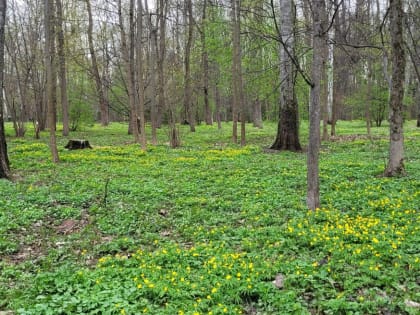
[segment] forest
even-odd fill
[[[420,27],[420,2],[413,0],[185,0],[0,0],[0,227],[0,315],[27,314],[166,314],[170,315],[237,314],[418,314],[420,310]]]

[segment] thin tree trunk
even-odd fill
[[[232,107],[232,124],[233,122],[232,131],[232,139],[233,143],[237,143],[238,141],[237,127],[238,119],[238,109],[239,105],[238,94],[238,84],[236,74],[237,74],[236,67],[236,48],[239,44],[237,41],[237,36],[235,35],[236,29],[236,0],[231,0],[231,6],[232,34],[233,47],[232,52],[233,53],[232,60],[232,89],[233,93],[232,98],[233,98]]]
[[[308,156],[307,161],[307,205],[309,209],[314,210],[320,207],[319,184],[319,160],[320,138],[320,99],[322,75],[324,45],[326,45],[325,22],[325,0],[314,0],[312,10],[313,8],[313,48],[312,71],[312,82],[310,98],[309,118],[310,122],[309,133]]]
[[[233,109],[234,115],[233,119],[234,124],[233,139],[234,143],[237,143],[237,129],[238,113],[241,124],[241,141],[240,143],[242,147],[246,144],[245,115],[243,86],[242,79],[241,53],[240,32],[240,15],[241,5],[240,0],[232,0],[232,12],[233,34],[233,66],[232,64],[233,74],[232,78],[233,80],[233,88],[234,104]]]
[[[367,80],[368,78],[367,85],[367,95],[365,105],[365,118],[366,122],[367,134],[370,139],[371,136],[371,122],[370,107],[372,103],[373,96],[372,94],[373,82],[373,78],[372,61],[370,57],[368,57],[368,71]]]
[[[343,101],[343,83],[345,79],[345,69],[343,53],[339,47],[333,45],[333,94],[331,114],[331,128],[330,132],[331,136],[336,136],[336,125],[338,118],[338,113],[342,107]],[[345,14],[344,1],[341,7],[341,16],[339,11],[335,18],[333,22],[334,32],[334,37],[336,42],[344,42],[342,29],[344,21]],[[335,6],[339,6],[339,1],[335,0]]]
[[[96,55],[93,43],[93,21],[90,0],[84,0],[86,1],[88,16],[88,30],[87,30],[89,49],[91,57],[92,63],[92,71],[94,78],[96,86],[96,91],[98,96],[101,118],[101,125],[106,127],[109,123],[109,118],[108,105],[104,95],[103,87],[99,73]]]
[[[142,150],[147,150],[147,142],[145,126],[146,126],[145,115],[144,92],[143,67],[143,47],[142,43],[143,37],[143,13],[142,0],[137,0],[137,38],[136,42],[137,60],[137,64],[138,100],[139,113],[140,125],[140,140]]]
[[[3,110],[4,106],[3,101],[3,88],[1,88],[0,99],[0,178],[9,178],[10,176],[9,159],[8,159],[6,138],[5,134],[4,121]],[[0,0],[0,87],[4,87],[4,58],[5,36],[5,26],[6,18],[7,0]]]
[[[57,19],[56,23],[57,27],[57,38],[58,46],[57,53],[58,51],[59,69],[60,95],[61,99],[62,115],[63,128],[62,133],[63,136],[68,136],[69,132],[69,109],[67,91],[66,67],[66,63],[64,45],[63,19],[63,10],[61,0],[56,0],[56,5]]]
[[[390,95],[390,138],[389,159],[388,164],[384,172],[384,176],[393,176],[400,175],[405,173],[404,162],[404,155],[403,118],[403,104],[404,90],[405,68],[406,62],[405,57],[403,35],[403,16],[404,16],[402,0],[390,0],[390,27],[391,41],[392,63],[392,81]]]
[[[45,0],[45,56],[47,84],[46,88],[47,92],[48,125],[50,132],[50,148],[52,155],[52,160],[54,163],[58,163],[59,159],[56,141],[56,86],[55,63],[54,26],[54,0]]]
[[[157,55],[158,89],[158,96],[157,127],[160,127],[162,122],[163,114],[166,109],[165,90],[165,81],[164,66],[166,51],[166,17],[168,2],[163,0],[159,0],[158,12],[159,28],[159,47],[155,47],[158,53]]]
[[[261,101],[260,101],[259,97],[256,97],[256,98],[253,105],[253,126],[257,128],[261,129],[263,128],[262,115]]]
[[[138,116],[136,103],[135,98],[134,66],[134,7],[134,0],[130,0],[129,19],[129,47],[127,44],[127,35],[125,30],[123,17],[122,13],[122,9],[121,0],[118,0],[118,10],[119,24],[121,36],[121,47],[124,63],[124,68],[126,76],[128,94],[130,110],[130,120],[131,130],[134,137],[135,142],[139,142],[139,130],[137,120]]]
[[[187,25],[187,38],[185,46],[184,65],[184,83],[185,81],[184,90],[184,103],[186,115],[190,128],[190,132],[195,132],[195,117],[191,98],[192,94],[190,66],[190,62],[191,48],[193,37],[193,29],[194,25],[192,8],[192,4],[191,0],[186,0],[185,3],[186,8],[184,16],[184,20]]]
[[[294,39],[294,12],[291,0],[280,0],[280,35],[282,44],[280,47],[280,91],[281,89],[278,129],[276,139],[270,149],[281,150],[300,151],[301,147],[299,139],[298,106],[295,90],[295,84],[297,72],[290,54],[293,54],[295,42]]]
[[[206,40],[206,34],[205,29],[206,31],[207,9],[207,0],[204,0],[203,4],[202,13],[202,26],[200,35],[201,35],[202,52],[202,56],[203,82],[203,87],[205,119],[206,125],[212,125],[212,117],[210,105],[209,100],[209,64],[207,47]]]
[[[329,137],[328,134],[328,74],[327,70],[326,63],[328,59],[328,46],[324,44],[323,54],[322,58],[324,63],[322,71],[321,88],[321,100],[322,126],[322,139],[323,141],[327,141]]]
[[[156,75],[155,71],[156,67],[156,56],[157,50],[156,52],[157,38],[157,29],[152,25],[151,20],[149,26],[151,28],[150,33],[150,46],[151,44],[149,61],[150,83],[151,110],[151,116],[152,138],[152,144],[155,145],[157,144],[158,110],[157,108],[156,97]]]

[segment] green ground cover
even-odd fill
[[[363,122],[340,122],[338,128],[339,137],[321,145],[321,195],[323,207],[314,213],[305,208],[306,179],[305,154],[284,152],[276,154],[263,149],[274,140],[275,125],[268,123],[262,131],[249,126],[248,146],[242,148],[230,143],[231,126],[225,123],[221,131],[215,126],[198,126],[196,134],[189,133],[186,126],[181,127],[182,148],[170,149],[167,145],[151,146],[143,153],[127,134],[125,125],[115,123],[104,129],[97,125],[72,135],[72,138],[87,138],[94,148],[90,150],[68,151],[64,149],[67,139],[58,137],[61,163],[51,164],[46,132],[39,141],[32,139],[30,133],[26,139],[8,138],[10,158],[15,177],[14,182],[0,181],[0,310],[9,310],[17,314],[255,314],[419,314],[420,295],[420,131],[413,122],[406,122],[405,129],[407,177],[385,178],[377,176],[383,171],[387,156],[387,126],[373,129],[374,137],[370,140],[366,136]],[[159,134],[161,144],[167,141],[167,131],[162,129]],[[306,139],[307,125],[302,125],[302,139]],[[272,283],[277,276],[277,286]]]

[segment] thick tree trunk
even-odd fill
[[[103,87],[99,72],[96,55],[93,43],[93,21],[90,0],[84,0],[86,1],[88,16],[88,30],[87,30],[89,49],[91,57],[92,67],[92,71],[94,78],[96,86],[96,91],[98,96],[101,118],[100,116],[102,126],[107,126],[109,123],[109,117],[108,104],[104,95]]]
[[[390,95],[390,138],[389,159],[388,164],[384,172],[384,176],[393,176],[400,175],[405,173],[404,164],[404,154],[403,119],[403,104],[404,90],[405,68],[406,63],[405,58],[403,34],[403,29],[402,25],[404,16],[402,0],[390,0],[390,28],[391,40],[392,62],[392,79]]]
[[[185,4],[186,8],[184,16],[184,22],[187,26],[187,38],[185,46],[184,61],[184,103],[186,115],[185,117],[189,124],[191,132],[195,132],[195,118],[192,101],[191,73],[190,68],[190,61],[191,49],[193,37],[193,29],[194,25],[192,8],[192,4],[191,0],[185,0]]]
[[[46,87],[47,91],[48,127],[50,131],[50,148],[52,155],[52,160],[54,163],[58,163],[59,159],[56,141],[56,80],[55,61],[54,28],[54,0],[45,0],[45,50],[46,74],[47,80]]]
[[[143,37],[143,13],[142,0],[137,0],[137,38],[136,42],[137,60],[137,79],[138,87],[137,85],[138,93],[138,105],[139,109],[140,129],[140,141],[142,149],[145,150],[147,149],[147,142],[145,126],[146,126],[145,115],[144,92],[143,67],[143,43],[142,45]]]
[[[310,97],[309,119],[310,121],[307,166],[307,205],[309,209],[314,210],[320,207],[319,184],[319,160],[320,138],[320,103],[321,83],[323,67],[323,51],[326,44],[325,23],[325,0],[313,0],[313,48],[312,71],[312,83]]]
[[[9,161],[7,151],[7,146],[4,125],[4,121],[3,110],[4,106],[3,101],[3,93],[0,93],[0,178],[9,178],[10,174]],[[5,36],[5,24],[6,16],[7,0],[0,0],[0,87],[4,87],[4,58]]]
[[[280,104],[278,129],[276,139],[270,149],[281,150],[300,151],[301,147],[299,139],[298,106],[295,90],[295,84],[297,72],[291,56],[294,51],[294,16],[292,0],[280,0],[280,34],[282,44],[280,47]]]
[[[56,0],[56,5],[57,19],[56,23],[57,27],[58,57],[59,65],[59,72],[60,92],[62,115],[63,128],[62,133],[63,136],[68,136],[69,132],[69,109],[67,93],[66,63],[64,45],[63,19],[63,10],[61,0]]]

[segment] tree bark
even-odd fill
[[[99,72],[96,55],[93,43],[93,21],[90,0],[84,0],[86,1],[88,16],[88,30],[87,30],[89,49],[91,57],[92,67],[92,72],[95,82],[99,103],[101,124],[103,126],[107,126],[109,123],[109,117],[108,104],[104,95],[103,87],[101,78]]]
[[[140,127],[140,138],[141,148],[146,151],[147,148],[147,142],[145,126],[146,126],[145,115],[144,92],[143,67],[143,13],[142,0],[137,0],[137,38],[136,42],[137,60],[137,64],[138,102],[139,111]]]
[[[55,62],[54,25],[54,0],[45,0],[45,50],[46,74],[47,80],[46,87],[47,91],[48,127],[50,131],[50,147],[53,163],[58,163],[59,159],[56,141],[56,77]]]
[[[333,46],[333,95],[331,115],[331,120],[330,118],[331,125],[330,136],[336,136],[336,125],[338,118],[338,114],[343,104],[344,95],[344,90],[343,83],[345,80],[345,64],[344,59],[343,52],[338,46]],[[334,38],[336,42],[340,43],[344,42],[343,30],[343,26],[345,14],[345,9],[342,4],[341,9],[335,17],[333,22],[334,32]],[[335,6],[339,6],[339,1],[335,0]]]
[[[156,100],[156,75],[155,71],[156,67],[156,56],[157,52],[156,48],[157,44],[157,29],[153,26],[149,16],[150,25],[149,23],[150,31],[150,47],[151,45],[150,52],[149,62],[150,82],[150,86],[149,88],[151,100],[150,104],[151,108],[151,116],[152,138],[152,144],[155,145],[157,144],[157,138],[158,116],[158,112]]]
[[[207,0],[204,0],[203,4],[202,13],[202,26],[200,36],[201,34],[202,56],[203,82],[204,109],[205,119],[206,125],[212,125],[213,122],[209,100],[209,64],[207,47],[206,40],[206,34],[205,29],[206,31],[207,9]]]
[[[166,52],[166,21],[168,6],[168,2],[163,0],[159,0],[158,11],[159,36],[159,40],[158,47],[156,47],[158,53],[157,56],[158,88],[158,96],[157,119],[157,127],[160,127],[162,123],[163,114],[166,109],[165,90],[165,78],[164,67]]]
[[[325,21],[325,0],[314,0],[312,9],[313,19],[313,38],[312,81],[310,96],[309,121],[310,125],[309,130],[309,139],[307,165],[307,205],[309,209],[314,210],[320,207],[319,184],[319,160],[320,138],[320,97],[323,66],[323,51],[326,44]]]
[[[233,91],[233,96],[234,102],[232,110],[233,114],[233,142],[237,144],[237,123],[239,117],[241,124],[241,141],[240,143],[242,147],[246,144],[245,121],[244,94],[243,92],[241,56],[240,29],[240,15],[241,5],[240,0],[231,0],[232,8],[232,16],[233,56],[232,69]]]
[[[186,8],[184,16],[184,22],[187,26],[187,37],[185,46],[184,61],[184,103],[186,115],[190,128],[190,132],[195,132],[195,117],[191,98],[192,94],[191,80],[190,61],[191,49],[193,37],[193,29],[194,25],[192,8],[192,4],[191,0],[185,0],[185,4]]]
[[[121,36],[121,47],[124,64],[125,75],[127,83],[128,96],[130,109],[130,120],[131,130],[134,137],[135,142],[139,142],[138,114],[136,102],[135,97],[134,58],[134,0],[130,0],[129,17],[129,46],[127,43],[127,35],[125,29],[123,16],[122,11],[122,7],[121,0],[118,0],[118,9],[119,25]]]
[[[237,130],[238,118],[238,110],[239,104],[237,87],[236,68],[236,48],[239,44],[237,42],[237,38],[235,34],[236,30],[236,0],[231,0],[231,12],[232,34],[232,40],[233,44],[232,55],[233,53],[232,60],[232,117],[232,139],[233,143],[238,143],[238,134]]]
[[[60,93],[61,103],[63,128],[62,133],[63,136],[69,136],[69,109],[67,93],[66,63],[64,43],[63,20],[63,10],[61,0],[56,0],[56,5],[57,19],[56,23],[57,27],[57,38],[58,46],[57,53],[58,51],[59,71]]]
[[[7,151],[7,145],[5,133],[4,122],[3,110],[4,106],[3,101],[4,72],[4,58],[5,36],[5,26],[6,18],[7,0],[0,0],[0,85],[1,89],[0,98],[0,178],[9,178],[10,174],[9,161]]]
[[[278,129],[276,139],[270,149],[280,150],[301,151],[301,147],[299,139],[298,106],[295,90],[295,86],[297,71],[291,56],[294,52],[295,48],[294,31],[294,10],[292,0],[280,0],[280,32],[279,36],[281,37],[280,56],[280,103]]]
[[[405,174],[404,161],[404,155],[403,118],[403,104],[404,90],[405,68],[406,62],[405,58],[403,34],[403,18],[404,16],[402,0],[390,0],[390,11],[389,9],[390,19],[391,49],[392,57],[392,77],[389,107],[390,105],[390,138],[389,157],[388,164],[384,172],[384,176],[395,176]]]

